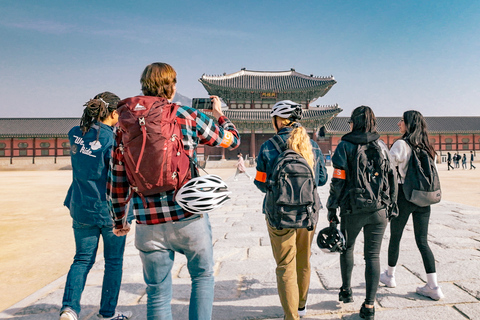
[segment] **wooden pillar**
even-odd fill
[[[13,164],[14,149],[13,144],[14,146],[14,139],[13,137],[11,138],[10,151],[11,149],[10,154],[10,164]]]
[[[255,157],[256,153],[256,144],[255,129],[253,126],[251,130],[250,148],[250,155],[251,157]]]
[[[459,149],[458,142],[458,134],[455,135],[456,139],[456,148],[457,154]]]
[[[36,148],[36,139],[34,136],[33,141],[33,152],[32,163],[35,164]],[[27,156],[28,154],[28,147],[27,149]]]
[[[438,135],[439,139],[438,138],[439,142],[439,147],[440,155],[442,155],[442,138],[441,134]]]
[[[58,149],[58,137],[55,137],[55,138],[54,142],[55,140],[54,155],[54,161],[55,165],[57,163]]]

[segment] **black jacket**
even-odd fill
[[[332,158],[332,162],[334,169],[342,170],[343,178],[337,178],[339,175],[334,174],[331,181],[330,188],[330,194],[327,203],[328,210],[335,210],[340,206],[340,215],[355,214],[351,210],[351,206],[348,197],[348,192],[353,186],[351,174],[358,144],[362,145],[377,141],[381,148],[385,151],[385,155],[389,158],[389,152],[387,147],[383,141],[379,139],[379,134],[375,133],[350,132],[342,137],[341,141],[338,145]],[[395,172],[395,168],[391,165],[388,173],[389,193],[392,204],[396,204],[398,186]]]

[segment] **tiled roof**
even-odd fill
[[[224,113],[226,117],[230,119],[235,123],[235,121],[252,122],[271,122],[270,110],[248,110],[225,110]],[[343,111],[336,105],[333,106],[325,107],[324,108],[306,109],[303,110],[303,121],[314,120],[320,118],[324,118],[333,116]]]
[[[428,131],[432,133],[480,133],[480,117],[424,117],[427,123]],[[398,123],[401,117],[377,117],[377,128],[379,133],[398,133]],[[351,131],[348,122],[349,117],[337,117],[324,126],[327,132],[332,133],[345,133]]]
[[[308,76],[297,72],[293,69],[289,71],[268,72],[266,71],[253,71],[242,69],[241,71],[223,76],[213,76],[203,75],[199,80],[210,94],[218,94],[218,90],[233,89],[238,91],[257,92],[296,92],[315,91],[320,97],[325,95],[336,82],[333,76],[327,77],[317,77],[312,75]]]
[[[80,118],[0,118],[0,138],[23,137],[66,137],[69,130],[80,123]],[[480,117],[425,117],[430,133],[473,133],[480,134]],[[333,106],[329,108],[310,109],[304,110],[304,121],[310,121],[321,118],[334,118],[325,125],[327,133],[336,134],[348,133],[349,129],[348,121],[349,117],[335,117],[341,110],[339,107]],[[240,123],[265,122],[270,122],[270,110],[224,110],[225,115],[233,121]],[[379,133],[385,133],[398,134],[398,128],[397,124],[401,117],[377,117],[377,124]]]
[[[80,124],[80,118],[0,118],[0,137],[4,138],[17,137],[67,137],[68,132],[72,127]]]

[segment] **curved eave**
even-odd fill
[[[223,95],[229,91],[249,93],[273,92],[278,94],[281,93],[308,93],[316,97],[323,97],[333,86],[336,82],[336,80],[323,81],[322,83],[314,86],[306,87],[301,87],[297,86],[287,87],[270,86],[252,88],[240,87],[225,86],[215,83],[205,82],[200,79],[199,80],[210,95]]]
[[[271,122],[270,110],[225,110],[224,112],[225,116],[231,120],[235,124],[267,123],[270,124]],[[334,117],[342,111],[342,109],[337,107],[332,108],[322,109],[317,110],[313,109],[305,109],[303,112],[303,117],[300,123],[311,123],[324,122],[328,121]]]

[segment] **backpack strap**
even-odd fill
[[[287,145],[281,137],[277,134],[278,135],[274,135],[270,140],[273,144],[276,150],[280,153],[281,153],[287,149]]]

